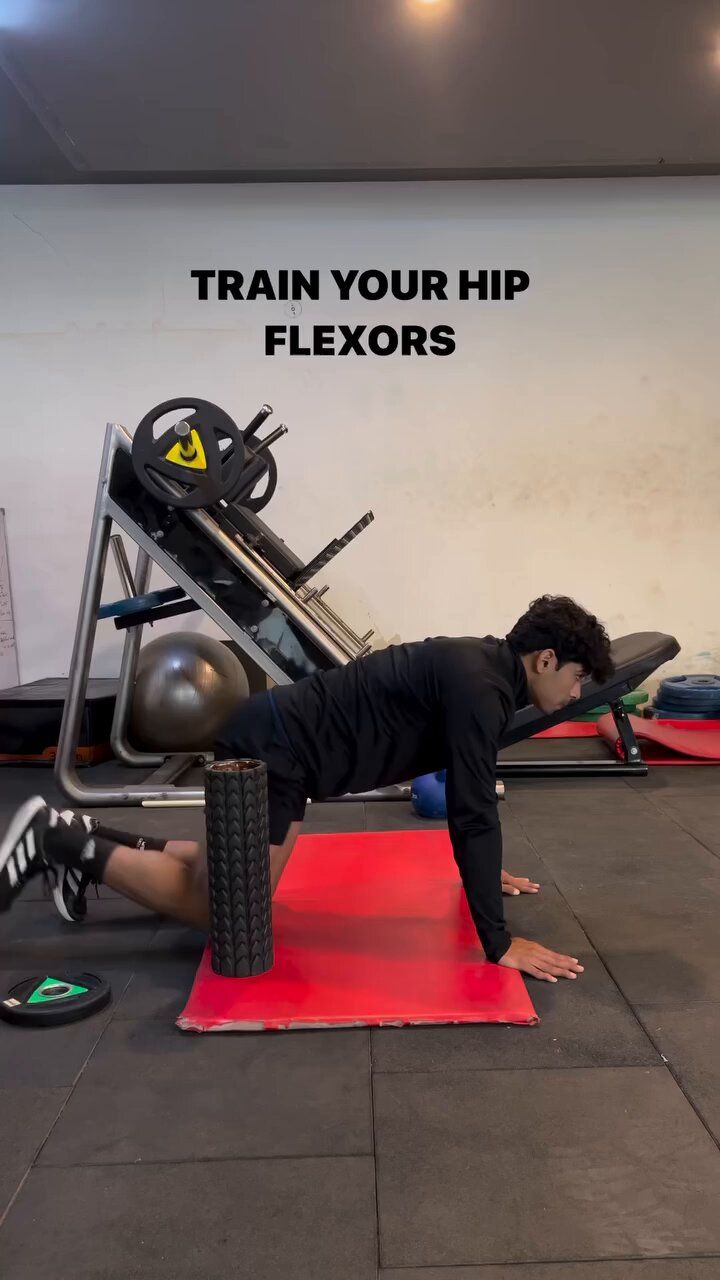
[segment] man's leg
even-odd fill
[[[57,824],[61,823],[75,832],[82,832],[96,836],[111,846],[166,853],[182,862],[193,863],[197,857],[200,846],[197,841],[179,840],[167,841],[156,835],[145,835],[106,824],[103,818],[75,812],[70,809],[57,813]],[[86,896],[88,888],[93,882],[93,878],[80,872],[75,868],[64,866],[59,869],[51,892],[57,909],[62,918],[73,923],[83,922],[88,914]]]
[[[107,861],[103,875],[103,882],[124,896],[151,910],[204,930],[209,929],[209,913],[207,861],[204,847],[188,842],[172,842],[164,851],[142,850],[121,846],[115,848]],[[274,893],[293,849],[301,824],[293,822],[282,845],[271,845],[269,850],[271,889]]]
[[[133,834],[123,832],[103,825],[102,821],[95,820],[94,824],[89,830],[96,831],[102,837],[110,840],[122,847],[127,847],[143,850],[153,850],[169,854],[183,862],[194,862],[202,846],[198,841],[184,840],[164,840],[160,837],[138,835],[135,839]],[[80,821],[87,822],[84,816]]]
[[[209,912],[206,851],[195,844],[193,854],[174,855],[170,850],[140,850],[124,846],[115,847],[107,860],[101,881],[122,895],[150,910],[203,930],[209,929]]]
[[[302,825],[302,821],[293,821],[290,825],[285,839],[281,845],[270,845],[270,863],[271,893],[274,895],[286,865],[292,852]]]
[[[163,852],[184,863],[193,864],[200,854],[204,855],[205,845],[195,841],[169,840],[165,846]]]
[[[207,860],[204,848],[191,842],[176,842],[175,853],[120,845],[86,829],[79,824],[69,825],[59,820],[59,815],[47,806],[42,797],[37,796],[20,806],[0,840],[0,911],[8,909],[30,879],[49,864],[57,875],[71,871],[79,878],[85,876],[107,884],[123,895],[150,909],[202,929],[209,928]],[[300,823],[293,821],[282,844],[270,845],[270,870],[272,890],[276,888],[295,841]]]

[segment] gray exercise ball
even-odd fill
[[[140,648],[130,724],[130,737],[133,744],[150,750],[174,752],[211,750],[220,729],[237,704],[248,696],[249,688],[247,675],[241,663],[229,647],[218,640],[199,633],[177,632],[160,637]]]

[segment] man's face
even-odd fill
[[[546,650],[534,656],[528,680],[532,703],[547,714],[553,714],[577,700],[581,694],[582,681],[585,674],[581,664],[570,662],[559,666],[554,651]]]

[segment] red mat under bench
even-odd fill
[[[644,761],[649,764],[680,765],[707,765],[720,764],[720,721],[715,720],[702,722],[647,719],[629,715],[628,719],[639,741]],[[617,730],[611,715],[604,715],[598,723],[597,730],[611,748],[616,748]]]
[[[446,830],[419,830],[300,836],[273,903],[275,965],[269,973],[253,978],[222,978],[212,972],[208,948],[201,962],[186,1008],[176,1022],[182,1030],[281,1030],[349,1026],[463,1023],[538,1023],[538,1019],[520,973],[486,962],[467,908]]]
[[[699,766],[720,764],[720,720],[688,721],[650,719],[629,714],[628,719],[640,743],[644,764],[659,766]],[[606,714],[595,723],[581,722],[564,722],[533,736],[537,739],[601,737],[611,751],[616,751],[618,732],[612,714]]]

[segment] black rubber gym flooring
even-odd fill
[[[195,1036],[178,1032],[172,1022],[189,989],[203,938],[103,892],[82,928],[63,924],[37,884],[0,923],[0,979],[3,989],[24,974],[80,966],[110,977],[115,995],[110,1010],[78,1025],[38,1032],[0,1025],[0,1273],[4,1280],[160,1280],[373,1280],[696,1280],[720,1276],[720,771],[669,767],[642,779],[512,781],[502,811],[508,869],[542,882],[540,898],[505,899],[512,929],[582,958],[586,974],[575,983],[528,984],[542,1020],[538,1028],[461,1027]],[[406,805],[330,804],[309,810],[309,831],[414,826]],[[129,827],[192,836],[202,828],[198,812],[105,811]],[[6,768],[0,774],[0,823],[28,793],[54,791],[46,771]]]

